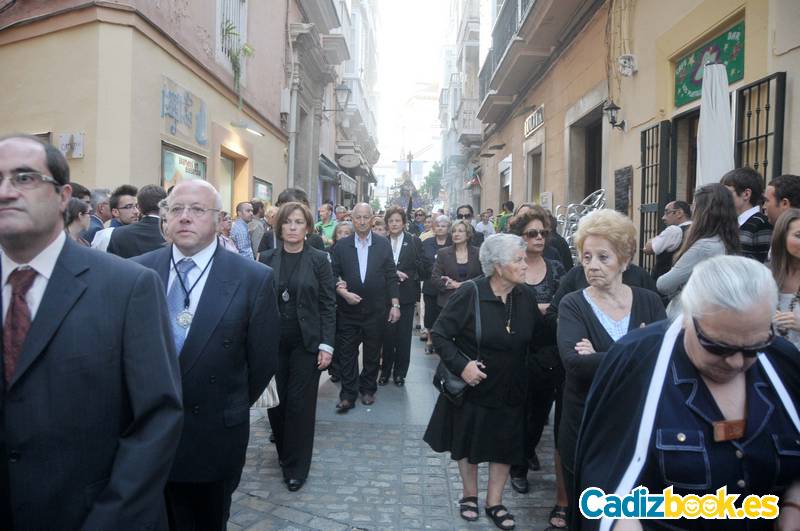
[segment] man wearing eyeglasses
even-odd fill
[[[680,248],[685,234],[691,224],[691,210],[689,204],[683,201],[674,201],[666,204],[662,220],[667,227],[661,233],[647,241],[643,251],[647,254],[656,254],[655,264],[652,272],[653,279],[656,280],[671,269],[674,253]]]
[[[106,251],[112,234],[115,228],[131,224],[137,222],[139,218],[139,212],[136,197],[138,191],[136,187],[131,185],[122,185],[115,190],[110,197],[109,204],[111,208],[112,219],[109,227],[103,229],[97,232],[91,243],[92,248],[97,249],[102,251]]]
[[[111,235],[107,250],[111,253],[126,258],[130,258],[141,255],[150,251],[163,247],[165,240],[161,232],[161,219],[159,213],[159,203],[166,197],[166,193],[162,187],[155,185],[146,185],[141,188],[136,196],[141,216],[138,222],[115,229]]]
[[[217,241],[217,230],[223,201],[214,187],[202,179],[178,183],[163,205],[166,215],[166,233],[173,244],[135,258],[137,262],[156,271],[160,275],[167,298],[168,319],[180,365],[185,417],[182,435],[165,491],[171,530],[226,529],[232,494],[240,481],[249,435],[249,410],[264,390],[276,370],[280,329],[272,269],[258,262],[221,248]]]
[[[31,136],[0,137],[0,283],[2,287],[0,364],[0,529],[162,529],[166,522],[162,491],[178,442],[183,417],[178,364],[166,315],[166,304],[158,275],[138,265],[78,245],[64,235],[63,212],[71,196],[68,164],[59,150]]]

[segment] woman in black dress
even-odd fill
[[[280,405],[267,411],[272,428],[285,482],[289,491],[296,491],[302,487],[308,475],[312,456],[317,395],[320,372],[329,366],[332,356],[336,324],[334,280],[328,254],[306,244],[306,237],[313,229],[313,218],[307,206],[297,202],[289,202],[281,206],[277,215],[275,228],[279,246],[261,253],[258,260],[274,269],[274,280],[281,320],[278,368],[275,375]]]
[[[545,323],[531,290],[523,287],[527,266],[525,260],[526,243],[516,235],[502,234],[488,237],[480,250],[481,265],[485,276],[466,283],[454,291],[449,304],[443,308],[433,330],[434,342],[449,370],[458,375],[469,385],[462,406],[455,406],[444,396],[439,397],[424,437],[425,441],[437,452],[449,451],[458,463],[463,485],[463,496],[460,501],[462,518],[472,521],[478,519],[477,490],[477,463],[489,462],[489,482],[485,510],[498,528],[514,529],[514,518],[502,504],[502,494],[511,464],[525,462],[523,415],[527,382],[524,359],[529,348],[538,348],[539,344],[552,342],[552,330]],[[481,345],[477,345],[475,329],[475,284],[478,291],[482,333]]]
[[[555,401],[554,427],[556,440],[558,436],[557,426],[560,420],[563,393],[564,371],[554,340],[551,344],[543,345],[537,350],[528,352],[527,364],[529,385],[526,406],[526,431],[525,438],[527,465],[516,465],[511,468],[511,485],[517,492],[524,493],[529,489],[527,474],[528,469],[539,470],[540,466],[536,453],[536,447],[540,440],[551,409]],[[559,286],[560,280],[566,273],[561,261],[545,258],[544,252],[551,233],[550,215],[539,205],[530,205],[510,223],[510,232],[520,236],[527,242],[526,255],[527,268],[525,286],[532,291],[537,301],[539,311],[545,315]],[[556,503],[549,516],[550,526],[554,528],[566,528],[566,508],[567,500],[557,449],[555,455],[555,469],[557,481]]]
[[[432,353],[433,345],[431,331],[441,309],[438,304],[437,299],[439,291],[431,279],[433,268],[437,258],[438,252],[444,248],[453,245],[449,235],[450,227],[450,219],[446,216],[442,215],[437,217],[433,226],[433,236],[423,241],[423,280],[422,289],[424,305],[424,320],[426,348],[426,353]]]

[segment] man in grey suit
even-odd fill
[[[0,382],[0,529],[159,529],[167,525],[162,493],[178,442],[182,423],[179,370],[158,275],[136,264],[80,246],[64,236],[62,214],[71,195],[67,162],[57,149],[31,136],[0,137],[0,272],[3,326],[0,348],[3,372]]]
[[[164,205],[167,215],[166,233],[173,245],[133,258],[138,262],[156,271],[162,279],[181,371],[185,413],[183,433],[166,489],[167,507],[171,530],[225,529],[232,495],[239,481],[244,464],[250,425],[249,409],[261,394],[277,368],[280,325],[271,269],[265,265],[220,248],[216,237],[222,200],[213,186],[204,181],[184,181],[175,187]]]

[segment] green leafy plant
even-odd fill
[[[234,81],[234,90],[238,96],[239,100],[239,110],[241,110],[243,104],[240,83],[243,63],[244,59],[252,56],[255,50],[248,42],[240,43],[240,35],[234,23],[227,18],[222,24],[221,33],[224,50],[231,64]]]

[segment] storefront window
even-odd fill
[[[206,180],[206,159],[198,155],[167,144],[162,144],[162,185],[166,190],[185,180],[201,179]]]
[[[254,198],[258,199],[262,201],[267,205],[271,205],[273,202],[273,184],[266,181],[258,178],[254,178]]]

